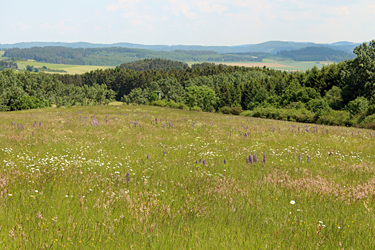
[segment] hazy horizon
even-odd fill
[[[231,46],[262,43],[269,41],[282,41],[328,43],[344,41],[359,43],[370,41],[374,38],[375,28],[372,24],[375,20],[375,3],[369,0],[350,1],[346,0],[340,0],[305,2],[294,0],[164,0],[157,1],[145,0],[90,0],[56,2],[49,4],[41,0],[27,1],[21,0],[2,2],[2,11],[0,26],[2,33],[0,44],[11,44],[23,42],[83,42],[103,44],[128,43],[151,45],[192,45],[215,46]]]

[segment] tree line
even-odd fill
[[[156,58],[183,61],[201,62],[204,61],[218,61],[222,62],[227,61],[261,61],[262,57],[257,57],[247,54],[227,54],[229,53],[220,54],[213,51],[203,51],[199,50],[195,51],[187,51],[183,50],[171,51],[156,51],[141,49],[135,49],[119,47],[97,48],[85,48],[51,47],[34,47],[32,48],[23,48],[25,49],[14,48],[5,50],[4,56],[10,58],[32,59],[41,62],[60,64],[87,65],[108,66],[112,66],[149,58],[158,59]]]
[[[15,72],[11,70],[6,70],[1,72],[0,73],[0,111],[12,111],[26,109],[48,107],[52,105],[61,106],[86,105],[105,104],[113,100],[115,95],[114,91],[110,90],[104,85],[95,84],[79,86],[72,84],[64,84],[54,76],[43,73],[34,74],[27,71],[21,72]]]
[[[293,50],[287,51],[286,50],[280,51],[276,54],[288,57],[296,61],[327,61],[338,62],[350,59],[352,59],[356,56],[354,54],[350,54],[341,50],[335,50],[330,48],[324,47],[308,47],[297,50]]]
[[[252,68],[233,66],[217,65],[208,63],[198,64],[187,67],[183,63],[179,69],[165,65],[173,65],[172,61],[156,60],[143,60],[134,64],[131,69],[125,66],[109,69],[92,71],[81,75],[53,75],[24,73],[16,74],[6,71],[1,74],[8,79],[19,79],[14,81],[8,80],[7,86],[12,86],[12,82],[19,82],[19,86],[27,95],[45,99],[52,103],[63,105],[85,105],[89,103],[104,103],[109,100],[114,99],[128,103],[166,106],[211,112],[216,111],[237,114],[245,110],[246,115],[298,121],[351,126],[358,124],[375,127],[375,82],[374,78],[375,70],[375,39],[368,44],[364,43],[353,51],[358,56],[354,59],[325,66],[321,69],[315,67],[304,72],[288,72],[256,67]],[[42,87],[34,87],[34,84],[40,84],[46,81],[48,86],[56,86],[47,91]],[[32,93],[36,88],[44,93]],[[10,88],[4,87],[3,91],[7,92]],[[90,94],[89,90],[99,94]],[[42,81],[37,78],[46,79]]]

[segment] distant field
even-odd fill
[[[0,51],[0,57],[4,55],[5,51]]]
[[[18,65],[20,69],[25,69],[27,65],[33,66],[37,66],[41,67],[45,66],[48,68],[56,70],[64,70],[69,74],[82,74],[93,70],[100,69],[105,69],[110,67],[104,66],[98,66],[78,65],[74,65],[56,64],[52,64],[48,63],[38,62],[31,60],[28,61],[18,61]],[[50,72],[53,73],[55,72]]]
[[[310,69],[315,66],[319,68],[323,68],[323,65],[327,65],[331,63],[332,62],[325,62],[327,61],[322,62],[302,61],[301,62],[293,61],[285,61],[267,60],[263,60],[263,62],[230,62],[226,63],[220,62],[216,62],[216,64],[222,64],[234,66],[237,65],[237,66],[254,67],[264,67],[264,66],[269,68],[278,70],[295,71],[302,71]]]

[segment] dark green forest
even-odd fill
[[[340,50],[335,50],[330,48],[322,47],[305,47],[307,48],[302,48],[298,50],[282,51],[280,51],[276,54],[288,57],[296,61],[327,61],[338,62],[343,61],[348,59],[352,59],[356,56],[352,53],[348,53]]]
[[[36,98],[46,104],[60,106],[104,104],[112,100],[122,101],[129,104],[138,104],[162,106],[199,111],[228,113],[276,119],[332,125],[361,126],[375,129],[375,39],[368,44],[364,43],[355,49],[356,58],[342,62],[325,66],[321,70],[316,67],[304,72],[291,72],[279,71],[266,68],[250,68],[234,66],[215,65],[210,63],[196,64],[189,67],[183,63],[158,59],[154,60],[148,59],[129,64],[124,64],[117,68],[93,71],[79,75],[49,75],[42,73],[30,73],[26,72],[16,73],[10,70],[0,72],[0,107],[4,110],[14,110],[23,109],[22,103],[32,101],[26,99]],[[157,94],[161,94],[161,100]]]
[[[60,64],[87,65],[106,66],[120,65],[121,64],[148,58],[151,59],[169,59],[173,60],[197,62],[208,61],[232,62],[245,61],[262,61],[262,57],[256,57],[250,54],[221,54],[211,51],[185,51],[181,50],[173,51],[156,51],[140,49],[134,49],[118,47],[102,48],[89,48],[85,49],[81,48],[55,47],[35,47],[23,49],[15,48],[5,50],[4,56],[10,58],[20,58],[25,60],[30,59],[42,62]]]

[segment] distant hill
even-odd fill
[[[287,50],[295,50],[307,47],[326,47],[347,52],[349,53],[360,44],[348,42],[338,42],[330,44],[320,44],[308,42],[307,43],[299,42],[271,41],[262,43],[232,46],[212,46],[190,45],[147,45],[128,43],[98,44],[83,42],[70,43],[56,42],[27,42],[11,44],[0,44],[0,49],[19,48],[46,47],[56,47],[81,48],[107,48],[116,47],[138,49],[143,49],[155,51],[168,51],[170,52],[178,50],[193,51],[213,51],[219,53],[237,53],[260,52],[265,52],[273,54],[277,54],[278,51]]]
[[[282,55],[283,56],[288,57],[296,61],[330,61],[337,62],[355,58],[355,54],[333,49],[326,47],[305,47],[307,48],[302,48],[298,50],[280,51],[279,50],[278,55]]]

